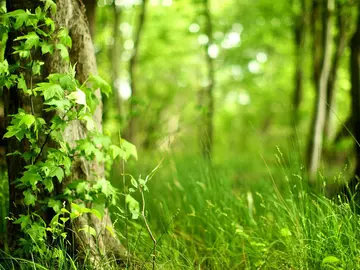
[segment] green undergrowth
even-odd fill
[[[156,262],[159,269],[353,269],[360,268],[359,216],[353,211],[351,204],[335,202],[325,196],[327,188],[326,182],[342,181],[343,172],[328,180],[319,173],[319,186],[316,192],[308,187],[301,164],[297,169],[283,163],[284,157],[279,148],[274,158],[276,164],[257,180],[237,183],[232,176],[235,167],[231,173],[228,167],[223,168],[214,164],[212,168],[195,157],[177,157],[173,155],[165,157],[161,167],[149,185],[150,193],[146,193],[146,208],[150,225],[158,241]],[[125,223],[117,222],[119,231],[127,231],[128,240],[124,242],[143,264],[144,267],[151,268],[151,256],[153,244],[141,221]],[[146,169],[151,170],[150,164],[157,165],[154,156],[151,161],[140,165],[146,175]],[[264,168],[270,165],[263,163]],[[241,176],[241,170],[236,173]]]
[[[246,160],[224,165],[214,162],[211,166],[197,157],[172,154],[153,156],[148,159],[142,158],[137,162],[125,163],[125,171],[135,177],[140,174],[145,177],[163,160],[155,175],[148,184],[149,192],[145,192],[145,210],[149,225],[157,241],[156,269],[360,269],[360,218],[355,212],[352,204],[336,202],[325,195],[328,186],[336,181],[342,182],[346,175],[343,171],[328,179],[320,173],[318,189],[308,187],[302,163],[293,161],[296,166],[289,166],[285,155],[276,147],[273,156],[262,157],[263,167],[254,171],[253,178],[242,179],[243,171],[247,171]],[[129,252],[127,264],[129,269],[152,269],[152,261],[153,243],[141,217],[125,221],[124,216],[131,216],[124,208],[124,201],[119,199],[119,206],[112,209],[113,217],[121,240]],[[45,258],[23,261],[14,259],[1,269],[61,269],[88,269],[92,269],[92,264],[81,265],[80,260],[72,259],[64,252],[55,262]],[[123,190],[121,172],[122,163],[112,173],[112,182],[119,190]],[[120,269],[113,261],[103,261],[104,269]],[[134,194],[142,209],[141,197]]]

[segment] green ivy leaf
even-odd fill
[[[50,9],[51,13],[54,15],[56,13],[57,7],[54,1],[50,0],[43,0],[41,1],[45,2],[44,10],[47,11]]]
[[[25,124],[28,129],[35,123],[35,118],[34,116],[30,114],[25,114],[27,115],[24,115],[21,119],[19,123],[19,125]]]
[[[21,216],[12,223],[16,224],[20,224],[22,230],[24,230],[27,226],[31,225],[31,216],[29,215],[25,215],[21,214],[18,216]]]
[[[103,178],[97,181],[96,182],[93,187],[96,190],[100,190],[108,199],[110,196],[115,197],[116,191],[114,187],[112,186],[110,182]]]
[[[56,177],[58,179],[59,183],[61,183],[64,177],[64,172],[62,168],[60,167],[56,167],[54,170],[50,171],[49,176],[52,177]]]
[[[34,47],[36,48],[39,44],[40,40],[39,36],[34,32],[31,32],[26,35],[21,36],[16,38],[15,41],[23,40],[27,40],[25,42],[24,49],[26,50],[30,50]]]
[[[60,40],[61,44],[62,44],[67,47],[71,48],[72,46],[72,41],[68,33],[68,30],[64,28],[60,29],[57,35],[57,36]]]
[[[9,61],[5,60],[1,62],[0,63],[0,75],[8,75],[9,73],[9,67],[8,62]]]
[[[127,159],[128,157],[133,156],[137,161],[138,157],[136,148],[137,147],[124,139],[121,139],[120,147],[125,151]]]
[[[37,167],[33,166],[29,169],[30,170],[25,171],[23,176],[20,178],[20,182],[24,184],[29,185],[36,188],[36,184],[43,179],[41,177],[37,170]]]
[[[22,140],[25,134],[25,130],[16,126],[8,126],[7,129],[8,131],[4,134],[3,138],[10,138],[14,136],[20,141]]]
[[[54,49],[54,45],[53,44],[45,43],[47,42],[42,42],[40,46],[41,46],[41,51],[43,55],[48,53],[52,54]]]
[[[44,62],[38,61],[34,61],[32,67],[32,73],[33,75],[37,75],[40,74],[41,70],[41,66],[44,65]]]
[[[130,212],[132,216],[132,219],[137,219],[139,217],[140,211],[139,203],[129,194],[127,194],[125,199],[128,206]]]
[[[42,15],[42,10],[40,6],[38,6],[35,10],[35,14],[37,18],[37,19],[41,19]]]
[[[76,190],[77,194],[83,194],[89,191],[90,189],[89,183],[85,181],[81,181],[83,182],[79,182],[76,187]]]
[[[102,217],[101,213],[97,210],[95,209],[91,209],[91,213],[94,214],[100,221],[102,218]]]
[[[17,14],[14,16],[16,19],[14,26],[15,31],[16,30],[18,29],[28,20],[29,14],[23,10],[18,10]]]
[[[50,33],[53,33],[55,30],[55,24],[53,20],[51,18],[47,17],[45,19],[45,25],[49,27],[50,29]]]
[[[62,204],[61,201],[52,199],[50,199],[48,203],[48,207],[54,208],[52,209],[56,212],[54,213],[59,213],[61,208],[62,208]]]
[[[60,43],[59,43],[57,44],[56,45],[56,49],[60,50],[60,54],[61,58],[65,60],[69,60],[69,54],[67,48],[65,47],[66,46]]]
[[[138,188],[138,184],[135,178],[131,176],[131,184],[136,188]]]
[[[24,201],[25,205],[29,206],[30,205],[35,206],[36,197],[34,196],[30,190],[25,190],[23,193],[24,197]]]
[[[111,158],[114,160],[118,157],[120,157],[122,159],[126,160],[127,158],[126,152],[119,147],[115,145],[111,145],[109,148],[109,153]]]
[[[44,183],[45,189],[46,189],[50,192],[52,192],[54,190],[54,186],[53,182],[51,178],[47,178],[43,180],[43,185]]]
[[[80,231],[78,232],[83,231],[84,231],[89,234],[93,236],[96,236],[96,232],[94,228],[90,226],[86,225],[82,228],[78,230]]]
[[[39,83],[37,88],[34,89],[34,91],[41,92],[44,97],[45,101],[47,101],[52,98],[64,99],[64,91],[62,88],[59,84],[47,83]]]
[[[18,88],[23,90],[25,93],[30,94],[31,94],[31,90],[29,93],[28,90],[27,85],[23,75],[22,73],[18,79]]]
[[[108,98],[112,91],[112,90],[110,85],[103,79],[99,76],[97,76],[91,75],[88,79],[88,81],[91,85],[92,89],[98,89],[98,88],[102,91],[100,92],[104,93]]]

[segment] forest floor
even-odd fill
[[[271,159],[258,154],[259,164],[252,168],[248,159],[234,160],[224,166],[213,165],[211,168],[197,157],[169,155],[165,158],[162,165],[149,185],[149,193],[146,193],[146,209],[150,226],[158,242],[156,257],[157,269],[360,269],[360,217],[355,213],[353,205],[336,201],[327,197],[328,186],[343,180],[347,171],[341,171],[334,177],[327,179],[320,174],[321,182],[317,191],[308,187],[303,166],[294,162],[290,167],[288,158],[278,148]],[[119,231],[127,233],[126,247],[142,261],[144,267],[151,269],[153,244],[141,219],[125,223],[118,220]],[[151,171],[158,157],[137,166],[144,170]]]

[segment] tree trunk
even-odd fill
[[[306,56],[305,45],[306,34],[307,16],[307,11],[306,0],[300,0],[300,4],[301,12],[297,16],[295,25],[294,30],[295,52],[296,62],[295,70],[294,81],[293,104],[293,122],[295,129],[298,123],[299,111],[300,104],[302,100],[303,85],[304,69],[304,60]]]
[[[350,70],[351,84],[351,97],[352,95],[351,104],[353,132],[355,140],[355,151],[356,163],[354,175],[353,179],[349,182],[349,189],[352,194],[355,194],[359,182],[360,172],[360,144],[359,146],[360,138],[360,2],[358,5],[358,19],[356,31],[353,36],[351,40]]]
[[[215,83],[215,79],[214,62],[212,57],[210,56],[209,51],[210,46],[213,44],[213,30],[211,14],[209,0],[204,0],[204,13],[206,21],[205,29],[205,33],[208,37],[209,42],[205,45],[205,49],[207,72],[207,85],[201,91],[199,98],[199,104],[202,109],[201,113],[202,113],[200,128],[199,132],[200,134],[200,142],[202,154],[207,160],[211,160],[213,137],[213,114],[214,106],[213,95],[213,91]]]
[[[310,21],[312,40],[312,50],[313,66],[312,79],[315,91],[315,95],[317,99],[318,93],[318,83],[320,76],[321,63],[323,55],[323,51],[322,40],[324,28],[323,24],[323,20],[319,19],[322,13],[322,7],[319,0],[312,0],[312,3],[310,17]],[[313,135],[315,131],[316,112],[317,108],[317,102],[314,102],[314,106],[312,115],[311,120],[309,134],[308,142],[306,154],[306,160],[310,160],[311,154],[311,150],[313,147],[314,142],[313,139]]]
[[[310,141],[309,154],[308,165],[309,173],[309,177],[310,183],[314,183],[316,179],[317,172],[321,158],[322,149],[323,145],[323,133],[325,122],[326,112],[327,90],[328,81],[330,72],[331,62],[332,36],[332,15],[334,8],[334,0],[327,0],[324,4],[325,11],[324,30],[324,51],[322,64],[320,76],[317,83],[317,91],[316,106],[314,127],[313,128],[314,132],[310,136],[313,138]]]
[[[69,53],[72,64],[76,64],[76,74],[77,78],[82,84],[91,74],[97,75],[97,69],[93,45],[84,9],[80,2],[76,0],[57,0],[57,12],[53,19],[57,27],[64,27],[68,29],[73,45]],[[99,262],[104,255],[119,258],[125,254],[125,250],[116,237],[115,239],[105,227],[113,226],[107,209],[105,209],[105,215],[102,220],[97,219],[93,214],[85,214],[74,220],[73,227],[68,229],[73,231],[75,235],[75,240],[76,256],[83,257],[87,254],[93,262]],[[90,162],[82,159],[76,159],[73,164],[72,175],[63,181],[62,185],[58,188],[57,192],[61,193],[64,186],[75,179],[92,180],[95,172],[97,178],[104,178],[104,166],[95,161]],[[25,163],[16,156],[8,157],[8,169],[10,188],[11,211],[13,215],[17,216],[24,210],[21,206],[20,201],[22,195],[15,187],[12,183],[20,174]],[[4,92],[4,98],[6,106],[6,115],[16,113],[18,109],[26,107],[23,97],[19,96],[17,89],[11,89]],[[71,145],[74,145],[76,141],[87,136],[87,131],[83,124],[79,121],[72,121],[63,134],[64,139]],[[69,64],[63,61],[58,52],[56,52],[46,60],[46,68],[45,73],[63,73],[68,70]],[[37,5],[42,5],[41,1],[12,0],[8,2],[8,12],[19,8],[33,10]],[[98,130],[102,131],[102,107],[100,103],[94,114],[93,118]],[[96,229],[97,234],[96,237],[91,237],[83,231],[79,232],[78,229],[83,228],[86,224]],[[17,143],[14,139],[9,141],[8,152],[21,149],[25,145]],[[11,52],[12,44],[9,44],[7,56],[11,62],[13,58]],[[38,99],[34,107],[42,109],[42,100]],[[10,229],[18,232],[18,226],[9,222]],[[99,100],[102,101],[99,88],[95,93]],[[11,43],[16,35],[22,35],[22,33],[13,33],[13,37],[8,39]],[[19,239],[12,237],[12,244]]]
[[[136,145],[137,144],[136,137],[137,127],[138,101],[138,97],[136,80],[135,75],[136,77],[136,72],[138,60],[139,48],[141,43],[142,33],[146,18],[147,4],[147,0],[143,0],[143,2],[141,6],[141,10],[139,16],[138,26],[135,33],[134,42],[134,46],[131,58],[129,64],[129,70],[131,93],[129,112],[129,122],[127,135],[127,139]]]
[[[338,3],[337,17],[338,34],[336,40],[336,50],[333,59],[331,69],[329,76],[327,88],[327,104],[324,134],[325,138],[329,141],[331,141],[335,134],[333,125],[332,124],[332,119],[335,102],[335,85],[337,77],[337,73],[340,62],[348,42],[347,35],[348,23],[350,15],[348,12],[344,13],[344,5]]]
[[[22,193],[17,191],[15,180],[21,177],[22,169],[27,165],[24,160],[17,155],[13,156],[6,156],[6,160],[8,173],[9,197],[9,216],[17,217],[26,211],[26,209],[22,202]],[[29,99],[25,98],[17,88],[13,87],[10,89],[4,87],[3,91],[5,126],[7,127],[10,123],[11,119],[10,118],[12,114],[16,114],[19,108],[23,108],[27,111],[29,111],[30,103]],[[12,252],[17,248],[18,240],[22,237],[19,226],[10,221],[7,222],[8,242],[9,250]],[[32,10],[36,7],[36,3],[24,0],[22,1],[6,1],[6,8],[8,12],[18,9],[23,9],[27,8]],[[9,64],[14,64],[16,56],[12,54],[13,40],[17,37],[17,33],[11,32],[8,34],[8,38],[5,51],[5,57]],[[20,143],[15,137],[6,140],[6,153],[11,153],[15,151],[25,152],[27,145],[24,143]]]
[[[86,16],[88,23],[90,32],[92,39],[94,39],[96,22],[96,10],[97,0],[83,0],[86,10]]]
[[[323,20],[321,20],[322,13],[324,12],[321,3],[326,0],[312,0],[311,21],[311,29],[313,40],[313,66],[314,64],[313,71],[313,81],[315,85],[317,85],[320,77],[321,70],[321,66],[323,55],[323,34],[325,26],[323,24]]]
[[[112,80],[113,92],[115,99],[115,103],[119,124],[121,121],[121,110],[122,112],[121,103],[121,99],[119,91],[118,81],[120,78],[120,67],[119,62],[120,64],[121,42],[121,37],[119,29],[120,20],[121,16],[121,7],[116,5],[115,0],[112,6],[114,19],[113,30],[114,43],[112,47],[110,60],[112,68],[111,74]]]

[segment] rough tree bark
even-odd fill
[[[325,14],[324,25],[324,49],[323,58],[320,75],[317,82],[317,87],[316,106],[314,126],[310,141],[308,165],[309,175],[309,179],[310,183],[314,183],[316,179],[317,170],[318,170],[321,158],[323,143],[323,133],[325,122],[326,112],[327,92],[327,88],[331,65],[332,36],[333,12],[335,4],[334,0],[325,0],[324,3]]]
[[[130,116],[129,123],[127,133],[126,135],[127,139],[136,145],[137,143],[136,139],[137,117],[137,111],[138,97],[136,80],[135,76],[136,76],[137,63],[138,63],[139,48],[141,43],[142,33],[146,18],[147,4],[147,0],[143,0],[141,7],[141,10],[139,15],[138,26],[135,33],[134,40],[134,46],[131,57],[129,63],[129,74],[130,80],[131,94],[129,112],[129,118]]]
[[[96,22],[96,10],[97,0],[83,0],[83,2],[86,8],[86,17],[88,21],[90,33],[93,40],[94,38]]]
[[[199,133],[201,149],[202,154],[206,159],[211,160],[213,137],[213,112],[214,108],[213,91],[215,83],[215,79],[214,62],[212,57],[210,56],[209,51],[210,46],[213,44],[213,29],[211,13],[210,5],[209,0],[204,0],[203,4],[204,6],[205,24],[205,33],[208,37],[208,42],[205,46],[206,63],[207,71],[207,86],[200,90],[199,100],[199,104],[202,109],[202,114],[200,128]]]
[[[353,195],[357,190],[360,174],[360,144],[359,146],[360,138],[360,2],[358,5],[358,18],[356,30],[352,37],[350,47],[351,47],[350,64],[351,91],[351,102],[352,122],[353,134],[356,140],[354,146],[355,144],[355,154],[356,162],[354,175],[353,179],[349,182],[349,190]]]
[[[73,42],[73,46],[69,53],[72,64],[77,63],[76,67],[77,79],[83,83],[90,74],[97,75],[97,69],[93,45],[85,13],[84,7],[81,1],[75,0],[57,0],[57,12],[53,19],[58,27],[66,27]],[[88,254],[93,262],[98,262],[104,256],[115,257],[119,259],[125,255],[125,250],[117,238],[114,238],[106,228],[106,226],[112,227],[109,211],[105,208],[105,215],[102,220],[97,219],[94,215],[88,214],[82,216],[74,221],[72,229],[75,233],[75,247],[78,256],[82,256]],[[63,185],[56,191],[61,192],[63,187],[73,180],[78,179],[91,180],[104,177],[104,168],[103,164],[78,159],[73,163],[72,175],[63,181]],[[10,210],[15,217],[23,211],[20,201],[22,195],[11,182],[18,177],[21,172],[20,168],[24,166],[24,162],[16,156],[8,157],[8,169],[10,188]],[[7,117],[11,114],[17,112],[19,108],[23,108],[27,106],[23,97],[20,96],[16,88],[5,91],[4,96],[6,106],[5,111]],[[75,145],[75,141],[87,136],[87,130],[81,122],[73,120],[63,134],[64,139],[71,145]],[[68,71],[69,65],[62,60],[58,52],[46,59],[45,73],[62,73]],[[28,9],[33,10],[37,5],[42,5],[42,1],[13,0],[8,2],[8,11],[19,9]],[[102,131],[102,107],[100,104],[95,113],[93,119],[98,129]],[[97,233],[96,237],[91,237],[83,232],[78,232],[78,229],[83,227],[87,225],[94,227]],[[27,147],[12,140],[9,143],[8,152]],[[40,113],[42,105],[42,101],[37,99],[35,108],[40,108],[38,113]],[[9,222],[10,229],[18,230],[17,226]],[[13,57],[8,50],[7,57],[11,63]],[[96,96],[101,100],[100,90],[96,90]],[[21,33],[13,33],[13,35],[21,35]],[[11,43],[7,48],[11,51]],[[14,38],[9,38],[10,44]],[[18,239],[12,238],[12,243]]]

